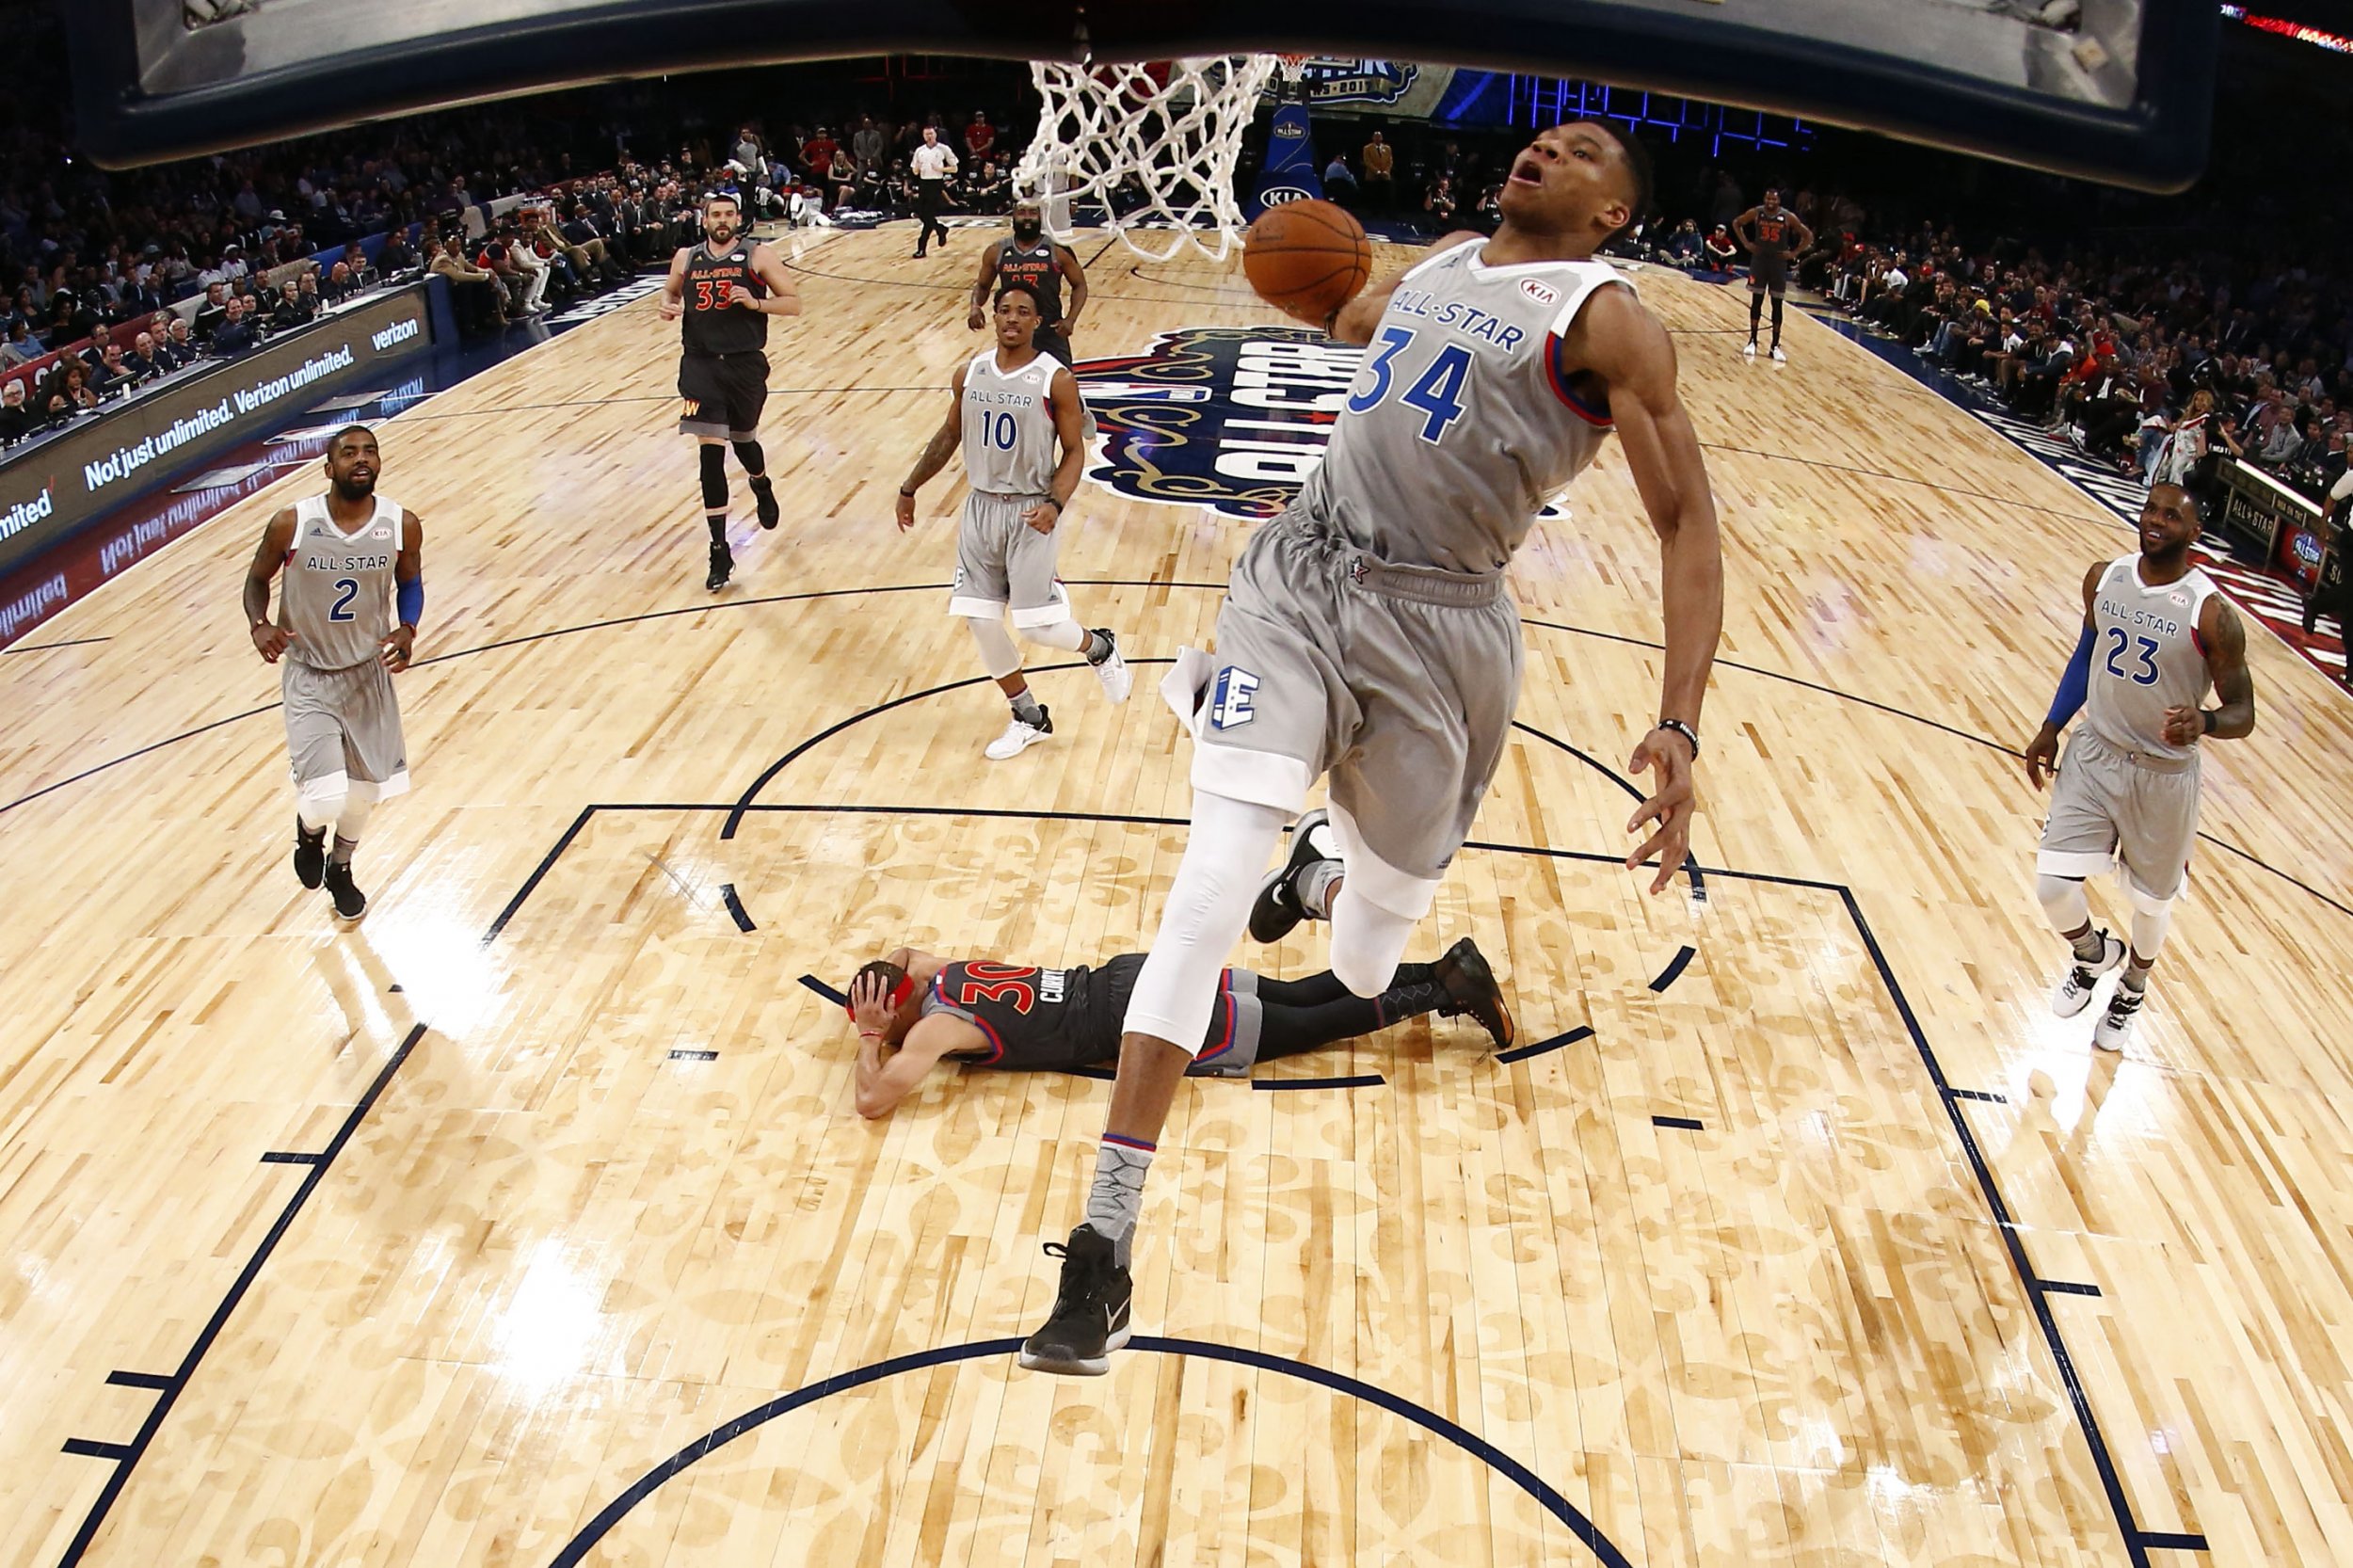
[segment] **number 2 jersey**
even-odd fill
[[[1557,369],[1559,341],[1597,289],[1626,281],[1607,263],[1561,261],[1489,266],[1481,261],[1486,240],[1463,244],[1420,264],[1400,280],[1338,415],[1326,456],[1302,488],[1301,505],[1337,525],[1349,540],[1383,561],[1481,576],[1500,572],[1525,538],[1535,514],[1589,464],[1612,428],[1609,409],[1581,400]]]
[[[2202,569],[2193,568],[2176,582],[2152,587],[2141,583],[2137,553],[2110,562],[2095,587],[2091,616],[2095,634],[2086,709],[2086,725],[2100,740],[2116,750],[2178,760],[2197,756],[2196,744],[2175,745],[2163,739],[2164,716],[2169,708],[2200,706],[2211,681],[2199,625],[2204,600],[2218,590]]]
[[[345,532],[331,518],[325,494],[299,501],[295,507],[296,535],[285,560],[278,624],[294,636],[284,656],[317,670],[340,670],[376,660],[382,639],[392,632],[395,562],[405,543],[405,514],[400,504],[376,495],[374,514],[355,530]]]
[[[1123,953],[1099,966],[1054,969],[982,961],[945,964],[920,1001],[922,1016],[944,1013],[974,1025],[988,1042],[988,1054],[962,1059],[973,1066],[1012,1071],[1065,1071],[1116,1061],[1128,1006],[1144,955]],[[1195,1076],[1246,1076],[1257,1055],[1262,1021],[1256,977],[1245,970],[1226,969],[1221,975],[1220,996],[1192,1073]]]

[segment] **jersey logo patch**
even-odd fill
[[[1142,355],[1083,360],[1070,367],[1102,439],[1090,444],[1085,478],[1122,496],[1173,505],[1206,508],[1242,521],[1262,521],[1280,514],[1321,463],[1366,351],[1301,327],[1191,328],[1157,334]],[[1548,506],[1540,517],[1566,515]]]
[[[1225,666],[1217,676],[1212,692],[1209,714],[1212,727],[1222,731],[1247,724],[1257,717],[1251,697],[1261,682],[1257,675],[1237,666]]]
[[[1557,289],[1540,280],[1529,278],[1522,280],[1519,286],[1522,293],[1539,304],[1547,307],[1558,304],[1561,296]]]
[[[389,525],[379,525],[370,531],[369,537],[379,540],[390,540],[392,532]]]

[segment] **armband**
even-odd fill
[[[2073,653],[2064,670],[2045,721],[2055,729],[2062,728],[2083,709],[2088,697],[2089,676],[2095,634],[2088,626],[2082,632]]]
[[[396,610],[399,623],[415,629],[420,623],[425,599],[421,577],[396,584]]]

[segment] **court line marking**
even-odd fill
[[[44,644],[13,646],[0,648],[0,655],[10,655],[43,651],[99,644],[112,639],[107,636],[66,640]]]
[[[733,883],[722,884],[721,892],[723,902],[739,930],[748,933],[758,929],[745,908]]]
[[[1633,1568],[1624,1554],[1590,1519],[1527,1465],[1484,1438],[1440,1415],[1391,1392],[1335,1370],[1254,1350],[1178,1337],[1138,1336],[1127,1347],[1128,1352],[1217,1360],[1313,1383],[1382,1409],[1443,1438],[1505,1476],[1578,1538],[1607,1568]],[[551,1568],[576,1568],[617,1524],[669,1480],[749,1432],[824,1399],[891,1378],[952,1363],[1014,1355],[1022,1341],[1004,1337],[911,1352],[825,1378],[751,1409],[694,1440],[642,1475],[589,1520],[551,1560]]]
[[[1850,887],[1809,878],[1718,867],[1716,874],[1729,879],[1835,893],[1849,916],[1948,1116],[2002,1240],[2082,1433],[2134,1568],[2148,1568],[2151,1544],[2185,1542],[2203,1537],[2153,1535],[2139,1529],[2079,1373],[2025,1250],[2020,1232],[1937,1058]],[[119,1456],[110,1446],[88,1445],[80,1451],[115,1460],[115,1466],[61,1560],[59,1568],[76,1568],[178,1396],[308,1199],[428,1031],[423,1022],[414,1027],[344,1120],[198,1337],[131,1444]],[[1023,816],[1167,825],[1175,819],[1125,817],[1116,814],[844,806],[814,803],[609,803],[585,806],[486,932],[482,945],[493,943],[589,821],[601,811],[725,811],[735,822],[747,813]],[[1621,866],[1623,857],[1593,852],[1474,842],[1464,847]],[[823,993],[827,987],[807,975],[801,983]]]
[[[412,670],[505,648],[666,618],[769,604],[897,592],[947,592],[947,584],[880,585],[728,600],[699,605],[682,606],[522,634],[422,659],[410,666]],[[1865,696],[1785,673],[1719,657],[1713,665],[1791,684],[1927,726],[1955,737],[2017,758],[2024,754],[1990,738]],[[0,806],[0,815],[113,768],[229,724],[276,711],[282,705],[274,702],[208,722],[67,776]],[[2283,881],[2351,919],[2353,907],[2242,847],[2201,828],[2198,838]],[[1225,591],[1227,584],[1125,579],[1066,580],[1070,585]],[[1664,645],[1622,634],[1525,616],[1521,624],[1661,651]]]

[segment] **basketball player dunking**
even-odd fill
[[[950,614],[965,617],[991,676],[1013,709],[1009,727],[984,749],[990,760],[1008,760],[1053,731],[1049,712],[1028,689],[1022,660],[1001,624],[1009,607],[1014,627],[1028,642],[1085,656],[1112,703],[1126,702],[1133,680],[1111,630],[1080,628],[1056,571],[1058,524],[1080,479],[1085,453],[1076,378],[1064,364],[1032,346],[1039,321],[1036,294],[1028,284],[1008,281],[996,297],[996,345],[954,373],[950,411],[899,492],[895,516],[903,533],[914,525],[916,493],[961,447],[970,488],[962,512]]]
[[[1771,359],[1780,363],[1787,360],[1781,344],[1785,294],[1793,256],[1812,248],[1813,232],[1795,214],[1782,206],[1779,189],[1768,188],[1759,205],[1741,214],[1735,221],[1735,232],[1751,255],[1751,325],[1744,358],[1755,357],[1760,316],[1769,293],[1771,304]]]
[[[858,969],[845,1005],[860,1038],[854,1089],[856,1111],[870,1118],[887,1115],[941,1063],[1002,1071],[1069,1071],[1110,1062],[1118,1054],[1124,1017],[1143,954],[1120,954],[1098,966],[1059,969],[976,961],[950,961],[907,947]],[[1191,1076],[1247,1079],[1253,1064],[1326,1048],[1426,1014],[1475,1016],[1498,1047],[1510,1043],[1512,1025],[1499,989],[1477,944],[1464,937],[1434,965],[1401,965],[1379,997],[1359,999],[1328,971],[1295,983],[1269,979],[1241,968],[1225,969],[1207,1034],[1189,1069]]]
[[[716,191],[704,200],[702,242],[675,252],[660,310],[666,319],[682,319],[679,392],[684,403],[678,428],[697,440],[704,511],[711,538],[707,588],[715,593],[728,582],[734,564],[727,535],[729,498],[722,443],[731,444],[754,492],[761,528],[774,529],[781,517],[757,434],[767,391],[767,315],[798,315],[801,308],[795,286],[773,250],[743,236],[741,208],[734,195]]]
[[[2036,864],[2038,900],[2073,950],[2073,961],[2053,992],[2053,1012],[2073,1017],[2089,1005],[2100,976],[2122,963],[2124,970],[2093,1035],[2098,1048],[2121,1051],[2146,996],[2147,984],[2185,877],[2198,826],[2201,740],[2244,738],[2255,728],[2254,694],[2240,618],[2188,554],[2201,531],[2195,498],[2175,484],[2152,487],[2140,515],[2140,552],[2092,567],[2083,582],[2083,629],[2045,722],[2025,750],[2027,777],[2038,790],[2055,771],[2057,779]],[[2084,881],[2120,865],[2132,913],[2130,947],[2092,924]],[[2060,731],[2079,711],[2088,714],[2058,762]],[[2209,683],[2222,701],[2217,709],[2199,708]]]
[[[1024,197],[1012,207],[1012,237],[984,250],[970,296],[967,326],[976,331],[986,326],[985,310],[991,294],[1002,281],[1029,284],[1039,302],[1040,324],[1033,340],[1037,348],[1067,367],[1076,365],[1068,335],[1075,330],[1088,300],[1089,289],[1083,267],[1072,250],[1045,235],[1042,206],[1037,200]],[[1062,283],[1068,281],[1071,293],[1066,309],[1062,299]]]
[[[330,489],[274,514],[244,580],[243,602],[256,651],[281,669],[282,712],[296,792],[297,827],[294,867],[302,887],[328,888],[338,916],[355,920],[364,914],[368,900],[354,883],[351,856],[377,800],[408,789],[404,735],[391,675],[408,667],[424,601],[421,526],[415,515],[376,494],[379,445],[364,424],[338,431],[324,461]],[[282,568],[286,573],[276,620],[269,617],[270,584]]]
[[[1176,1090],[1207,1031],[1222,968],[1246,923],[1279,932],[1305,916],[1331,920],[1331,970],[1360,997],[1387,986],[1503,756],[1522,667],[1519,622],[1502,576],[1542,505],[1587,466],[1614,423],[1646,513],[1662,544],[1665,644],[1659,722],[1637,745],[1631,766],[1657,778],[1628,829],[1656,826],[1626,863],[1659,858],[1653,891],[1664,888],[1687,857],[1702,696],[1720,632],[1722,563],[1702,450],[1677,395],[1672,341],[1596,249],[1647,210],[1650,172],[1640,146],[1607,123],[1581,121],[1546,130],[1513,162],[1494,238],[1456,233],[1411,271],[1335,312],[1333,336],[1370,347],[1320,466],[1286,513],[1258,531],[1240,555],[1218,621],[1215,661],[1188,648],[1163,688],[1195,738],[1189,840],[1128,1008],[1109,1118],[1083,1221],[1069,1237],[1050,1319],[1023,1344],[1022,1365],[1063,1373],[1101,1373],[1128,1333],[1130,1250],[1145,1176]],[[1261,887],[1261,873],[1314,780],[1328,770],[1336,857],[1322,857],[1304,822],[1289,864]]]

